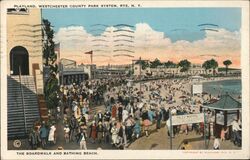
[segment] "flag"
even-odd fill
[[[92,50],[88,52],[85,52],[85,54],[93,54],[93,51]]]
[[[91,65],[93,61],[93,51],[92,50],[88,52],[85,52],[85,54],[89,54],[91,59]]]

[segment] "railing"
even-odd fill
[[[24,100],[24,96],[22,84],[21,72],[21,68],[19,65],[19,76],[20,86],[22,101],[23,111],[24,119],[25,133],[26,135],[27,131],[26,116],[26,112],[24,102],[25,104]]]

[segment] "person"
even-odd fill
[[[188,132],[188,125],[186,124],[182,124],[181,127],[181,133],[185,132],[187,136]],[[175,131],[175,133],[176,133],[176,132]]]
[[[74,114],[73,114],[70,120],[69,126],[70,130],[70,140],[73,141],[75,140],[73,140],[75,132],[75,131],[77,127],[77,121]]]
[[[67,117],[69,113],[69,107],[67,106],[65,106],[63,110],[64,118],[68,118]]]
[[[135,135],[137,139],[138,139],[141,133],[141,128],[140,119],[135,118],[136,124],[135,122],[134,131]]]
[[[53,124],[50,128],[48,139],[48,140],[50,143],[51,145],[52,143],[55,144],[56,142],[55,136],[56,128],[54,122]]]
[[[48,136],[48,131],[46,127],[45,126],[44,122],[43,121],[42,127],[40,129],[40,133],[42,148],[44,149],[46,144],[46,140]]]
[[[77,104],[76,100],[74,100],[72,106],[72,110],[74,114],[75,117],[78,117],[78,102]]]
[[[205,122],[200,122],[199,125],[199,134],[202,134],[202,136],[206,136],[203,134],[205,133],[204,129],[205,128],[204,123]]]
[[[33,149],[37,149],[39,140],[39,137],[36,132],[34,128],[32,128],[30,133],[29,136],[29,142],[32,150]]]
[[[192,147],[187,140],[185,140],[182,147],[180,147],[184,150],[192,150]]]
[[[126,122],[125,121],[128,117],[129,114],[127,110],[125,109],[123,109],[122,114],[122,122]]]
[[[97,127],[95,121],[92,121],[92,123],[89,128],[90,128],[90,132],[89,137],[90,138],[92,139],[92,143],[95,143],[95,141],[97,137]]]
[[[232,136],[232,140],[236,146],[236,144],[241,144],[241,138],[240,133],[241,129],[239,124],[237,120],[238,119],[234,119],[234,120],[231,125],[232,125],[232,129],[233,133]]]
[[[56,118],[58,121],[61,120],[61,110],[60,106],[57,106],[56,113]]]
[[[126,136],[124,123],[121,123],[121,126],[118,128],[119,130],[117,139],[116,146],[117,147],[119,148],[119,146],[124,145],[124,147],[127,143],[127,139]]]
[[[119,103],[118,112],[118,119],[120,123],[122,121],[122,117],[123,109],[122,105]]]
[[[106,111],[104,114],[104,121],[105,121],[109,122],[111,117],[111,113],[110,112],[107,108]]]
[[[97,138],[99,143],[101,143],[103,139],[104,135],[104,128],[101,121],[98,123],[97,130],[96,128],[97,132]]]
[[[135,111],[134,116],[136,119],[140,119],[141,112],[140,109],[137,108]]]
[[[219,138],[217,136],[214,140],[213,149],[215,150],[219,150],[220,149],[220,145]]]
[[[135,122],[134,121],[131,114],[130,116],[129,114],[129,118],[125,121],[125,123],[127,134],[127,139],[128,141],[132,141],[132,133],[133,135],[132,129],[134,125]]]
[[[81,114],[81,117],[79,119],[79,125],[83,124],[86,125],[87,124],[85,115]]]
[[[101,110],[99,110],[97,116],[97,121],[98,123],[103,121],[103,113],[102,115]]]
[[[70,129],[67,123],[64,128],[64,138],[66,143],[69,143],[69,137]]]
[[[104,124],[104,139],[105,143],[109,143],[110,139],[110,135],[111,125],[109,121],[105,121]]]
[[[112,113],[111,114],[112,118],[116,118],[117,111],[117,107],[115,103],[112,107]]]
[[[156,124],[156,128],[157,130],[161,128],[161,124],[162,114],[158,109],[156,112],[156,119],[157,123]]]
[[[115,122],[112,127],[111,129],[112,139],[112,143],[114,146],[117,142],[118,136],[119,131],[117,127],[117,123]]]
[[[82,129],[80,133],[78,134],[81,134],[77,137],[79,137],[78,142],[80,146],[80,150],[81,149],[87,150],[86,141],[86,136],[83,130]]]
[[[148,115],[148,112],[145,108],[142,113],[142,118],[144,129],[146,136],[147,138],[149,135],[148,131],[150,123]]]
[[[153,122],[155,115],[155,114],[150,108],[148,111],[148,116],[151,123]]]
[[[225,139],[225,135],[228,131],[228,128],[227,127],[223,127],[221,131],[220,138],[221,136],[221,141],[224,141]]]

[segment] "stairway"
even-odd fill
[[[27,136],[35,121],[39,120],[40,116],[39,113],[38,102],[35,85],[34,78],[33,76],[21,76],[21,80],[22,82],[20,86],[20,83],[19,76],[8,76],[7,80],[8,80],[8,113],[8,138],[14,138],[23,137]],[[22,90],[23,92],[23,101],[22,98]],[[25,127],[25,123],[26,125],[26,130]]]
[[[46,120],[47,122],[49,118],[48,115],[48,110],[46,104],[44,95],[38,95],[38,101],[40,114],[41,120],[46,122]]]

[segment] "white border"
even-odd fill
[[[249,57],[249,1],[176,1],[128,1],[130,2],[122,1],[88,1],[42,1],[38,2],[28,1],[5,1],[1,2],[1,143],[1,159],[50,159],[127,159],[131,158],[136,159],[166,159],[181,158],[192,159],[196,158],[203,159],[220,159],[225,158],[230,159],[249,158],[249,125],[250,127],[249,118],[250,113],[249,106]],[[6,13],[3,12],[6,8],[13,7],[13,4],[25,5],[32,4],[38,5],[39,4],[46,4],[50,5],[55,4],[65,5],[76,4],[108,4],[141,4],[142,7],[166,7],[170,8],[177,7],[238,7],[242,8],[241,46],[241,55],[242,79],[242,98],[243,114],[242,125],[244,126],[243,133],[242,150],[223,150],[219,151],[209,150],[180,151],[172,150],[123,150],[109,150],[91,150],[97,152],[97,155],[90,155],[74,156],[70,155],[60,156],[18,156],[16,151],[11,150],[7,150],[7,86],[7,72],[6,65],[7,67],[6,46]],[[46,151],[50,153],[54,151]],[[29,150],[24,152],[30,152]]]

